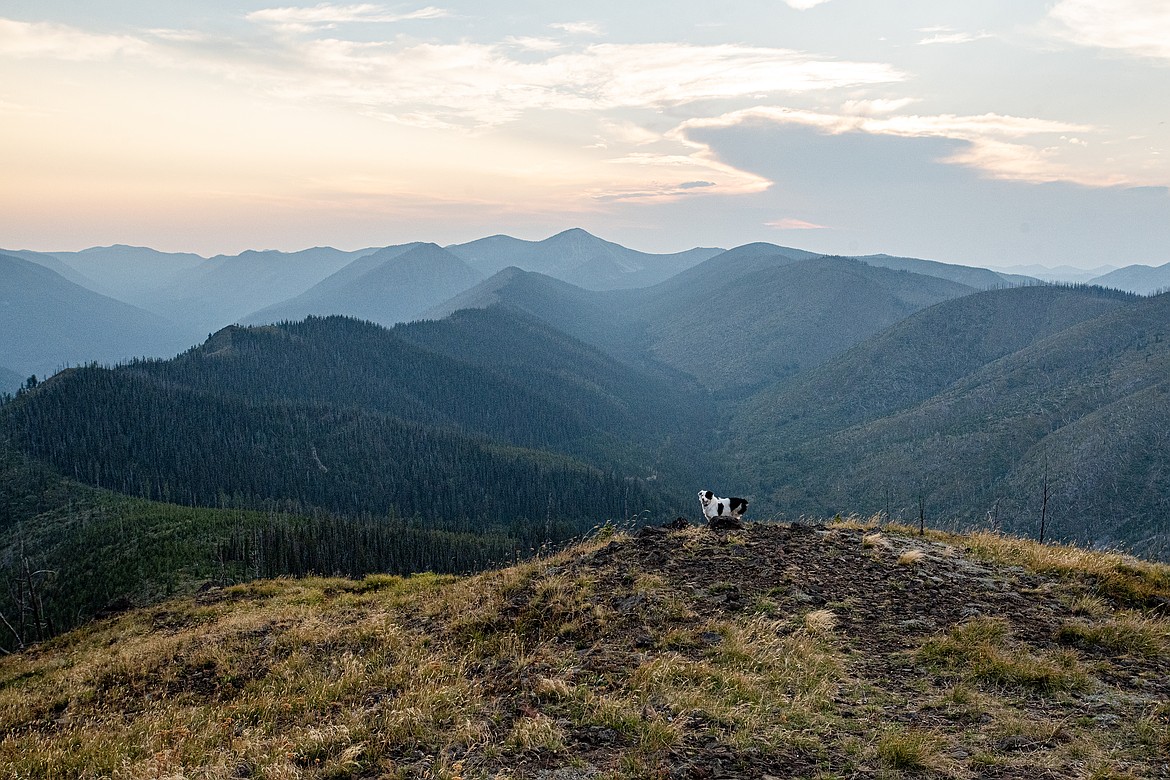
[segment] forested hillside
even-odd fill
[[[664,474],[679,475],[677,460],[663,449],[683,423],[656,429],[667,413],[653,408],[656,401],[677,410],[680,394],[628,376],[596,352],[592,380],[584,362],[577,377],[559,381],[553,343],[578,352],[591,350],[560,335],[547,335],[542,341],[548,368],[494,370],[423,349],[377,326],[341,318],[311,319],[299,324],[255,329],[228,328],[173,361],[141,361],[114,369],[90,367],[63,372],[2,409],[3,426],[19,448],[79,480],[133,495],[199,506],[319,508],[344,514],[365,513],[442,518],[468,530],[512,522],[518,518],[550,518],[573,528],[642,511],[675,511],[676,501],[653,488],[655,457],[665,463]],[[496,324],[495,333],[524,335],[525,327]],[[487,322],[514,314],[487,312],[474,315]],[[548,450],[593,457],[596,466]],[[637,472],[614,473],[625,462],[638,465]]]
[[[1170,320],[1170,296],[1134,300],[1099,290],[1030,289],[995,291],[931,309],[787,387],[754,400],[737,419],[730,453],[744,474],[751,474],[762,502],[791,513],[816,513],[889,511],[899,517],[969,525],[992,523],[1036,536],[1044,519],[1046,536],[1094,544],[1124,543],[1147,554],[1165,556],[1169,550],[1166,521],[1170,506]],[[824,408],[820,400],[831,386],[840,394]]]
[[[63,478],[47,467],[0,445],[0,584],[0,614],[12,625],[0,634],[0,648],[12,649],[76,627],[92,617],[186,593],[208,584],[225,585],[260,577],[322,573],[356,576],[378,572],[405,574],[418,571],[459,572],[472,571],[528,554],[561,528],[549,528],[543,519],[473,532],[450,530],[443,517],[406,518],[393,514],[346,517],[324,513],[300,514],[272,510],[208,509],[144,500],[90,487]]]

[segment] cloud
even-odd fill
[[[431,6],[405,13],[390,13],[383,6],[371,4],[338,5],[324,3],[311,7],[280,7],[257,10],[246,15],[249,21],[280,25],[309,26],[352,22],[371,23],[394,23],[402,21],[443,18],[451,15],[449,11]]]
[[[1051,9],[1048,16],[1056,35],[1079,45],[1115,50],[1136,56],[1170,60],[1170,6],[1163,0],[1060,0]]]
[[[885,99],[853,100],[845,101],[842,105],[842,110],[845,114],[863,116],[893,113],[915,102],[915,98],[902,98],[900,99]]]
[[[572,35],[599,36],[603,34],[602,29],[599,24],[592,22],[583,22],[552,23],[548,25],[550,28],[560,30]]]
[[[833,135],[807,125],[757,122],[694,131],[697,140],[709,146],[720,160],[774,182],[767,190],[738,199],[732,216],[741,235],[770,221],[779,230],[783,219],[797,219],[826,227],[822,230],[809,229],[802,247],[829,254],[881,252],[976,264],[1027,262],[1099,264],[1101,256],[1150,261],[1166,257],[1170,239],[1170,191],[1165,187],[1087,187],[1068,181],[1033,182],[987,176],[975,168],[945,162],[948,157],[963,150],[967,142],[943,138],[875,135],[856,132]]]
[[[783,230],[810,230],[829,229],[825,226],[794,218],[781,218],[781,219],[765,222],[765,226]]]
[[[705,181],[690,181],[674,184],[669,184],[638,188],[632,187],[608,191],[600,191],[592,193],[592,199],[599,202],[610,202],[639,200],[674,201],[689,194],[718,186],[715,182]]]
[[[594,44],[570,51],[546,52],[544,42],[525,39],[502,43],[356,42],[334,38],[310,38],[289,41],[278,57],[257,55],[249,70],[239,68],[236,78],[259,80],[285,96],[350,103],[369,115],[422,126],[488,128],[511,122],[529,110],[557,110],[601,114],[621,109],[657,109],[709,100],[726,101],[766,95],[795,94],[901,81],[903,74],[887,64],[818,59],[792,50],[737,45],[649,44]],[[515,56],[516,47],[548,57]]]
[[[50,23],[29,23],[0,18],[0,55],[22,58],[47,58],[70,61],[103,60],[119,56],[145,56],[149,50],[148,44],[137,38],[129,36],[97,34],[62,25]]]
[[[991,33],[984,32],[976,33],[968,33],[948,31],[931,30],[921,30],[921,32],[932,32],[936,33],[918,41],[918,45],[961,44],[994,37]]]
[[[525,36],[510,36],[505,39],[504,43],[524,50],[538,52],[544,52],[553,51],[564,47],[563,43],[555,39],[543,37]]]
[[[807,10],[829,1],[827,0],[783,0],[790,7],[796,10]]]
[[[163,30],[130,36],[100,35],[65,26],[0,20],[0,55],[70,59],[110,59],[120,56],[231,79],[294,100],[325,101],[352,106],[364,114],[425,127],[492,128],[515,120],[528,110],[587,112],[596,116],[626,109],[661,109],[708,101],[731,101],[892,83],[905,79],[904,74],[888,64],[823,58],[788,49],[736,44],[701,45],[684,43],[592,44],[565,49],[547,38],[517,37],[494,43],[417,41],[399,37],[389,41],[349,40],[321,30],[345,22],[382,22],[437,18],[448,13],[434,5],[404,13],[390,13],[381,4],[321,4],[309,7],[274,7],[251,12],[245,18],[281,34],[244,42],[229,38],[216,39],[180,30]],[[596,29],[587,22],[559,24],[560,29],[576,32]]]
[[[987,177],[1040,183],[1062,181],[1092,186],[1109,186],[1124,183],[1120,176],[1080,170],[1060,162],[1053,153],[1019,142],[1024,139],[1074,133],[1090,133],[1096,131],[1092,126],[1037,118],[1008,116],[991,113],[967,116],[949,114],[921,115],[869,116],[848,113],[836,114],[763,106],[759,106],[714,117],[689,119],[680,124],[671,134],[685,141],[691,140],[694,131],[757,124],[798,125],[812,128],[827,135],[855,134],[912,138],[937,138],[960,142],[959,146],[940,159],[941,162],[977,169]]]

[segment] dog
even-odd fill
[[[748,506],[748,500],[739,497],[723,498],[715,496],[711,490],[702,490],[697,493],[702,506],[703,512],[709,523],[720,517],[730,517],[737,521],[741,519]]]

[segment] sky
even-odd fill
[[[133,0],[95,4],[68,0],[0,0],[0,247],[61,251],[119,243],[204,254],[330,245],[347,250],[419,240],[450,244],[499,233],[537,240],[574,226],[642,251],[662,252],[763,241],[828,253],[902,255],[991,267],[1037,264],[1086,268],[1170,262],[1170,7],[1164,0],[797,0],[565,2],[553,0],[285,4],[291,0]]]

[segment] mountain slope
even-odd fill
[[[940,301],[968,294],[974,289],[947,280],[871,266],[851,259],[826,257],[767,244],[751,244],[725,252],[652,287],[601,292],[588,291],[519,270],[507,270],[430,312],[434,317],[464,306],[502,305],[521,310],[629,362],[664,365],[693,377],[710,388],[737,392],[810,368],[917,310]]]
[[[1143,265],[1130,265],[1093,278],[1089,283],[1124,290],[1139,294],[1148,295],[1170,290],[1170,262],[1160,266],[1154,267]]]
[[[318,513],[308,516],[279,511],[255,511],[183,506],[128,497],[62,478],[45,465],[32,462],[0,444],[0,580],[25,586],[0,590],[0,613],[13,624],[0,634],[0,649],[13,651],[23,644],[46,640],[106,613],[193,593],[212,582],[221,585],[262,577],[295,576],[324,572],[358,576],[376,572],[403,574],[420,571],[467,572],[526,554],[558,529],[545,522],[517,523],[507,529],[469,533],[445,528],[441,518],[428,518],[427,525],[390,516],[346,518]],[[30,581],[35,590],[36,609],[27,602]]]
[[[98,283],[76,270],[71,266],[62,261],[53,254],[23,250],[12,250],[0,249],[0,254],[15,257],[41,265],[53,271],[73,283],[91,290],[96,290]]]
[[[174,360],[138,362],[115,370],[81,369],[66,372],[0,410],[1,427],[24,452],[86,482],[130,494],[200,505],[265,506],[274,501],[344,513],[397,513],[467,521],[478,527],[546,516],[551,511],[583,521],[582,512],[616,516],[674,504],[655,483],[657,462],[667,464],[663,476],[677,476],[688,457],[673,458],[672,432],[688,430],[687,415],[702,413],[702,398],[643,377],[575,341],[503,311],[471,312],[451,323],[434,323],[411,330],[416,343],[370,323],[331,317],[267,328],[228,328]],[[542,359],[528,368],[483,362],[493,352],[526,356],[532,343],[540,345]],[[465,360],[420,345],[429,338],[485,359]],[[454,337],[442,335],[459,325],[465,329]],[[629,480],[600,469],[619,469]],[[589,458],[590,467],[568,455]]]
[[[184,272],[178,280],[155,297],[151,309],[166,311],[185,326],[193,337],[199,337],[238,321],[248,314],[298,295],[353,261],[375,250],[369,249],[348,252],[328,247],[317,247],[290,253],[275,251],[247,251],[235,256],[220,255]]]
[[[631,305],[644,322],[653,357],[695,376],[715,389],[737,389],[772,381],[812,367],[920,309],[943,300],[972,293],[972,288],[942,279],[869,266],[857,261],[829,256],[797,261],[783,255],[744,257],[719,256],[645,293],[643,299]]]
[[[970,524],[990,514],[1006,527],[1038,534],[1042,507],[1048,521],[1047,535],[1090,543],[1115,543],[1124,528],[1126,541],[1153,555],[1170,555],[1170,541],[1163,522],[1170,485],[1170,449],[1164,439],[1170,430],[1170,379],[1170,295],[1140,300],[1072,326],[980,368],[925,401],[891,415],[797,443],[776,439],[769,448],[758,448],[751,469],[768,488],[766,501],[793,512],[875,511],[887,507],[904,517],[917,516],[922,508],[932,517],[949,517]]]
[[[1101,289],[1031,286],[982,292],[940,303],[911,315],[831,361],[788,382],[770,386],[743,403],[735,412],[733,449],[753,451],[771,441],[782,441],[786,447],[821,434],[874,420],[926,400],[985,365],[1086,320],[1133,303],[1133,297]]]
[[[111,362],[138,356],[172,354],[182,347],[182,339],[175,325],[158,316],[76,285],[45,267],[19,258],[0,255],[0,354],[11,369],[24,374],[47,375],[65,366],[96,361]]]
[[[556,329],[630,362],[643,360],[645,341],[639,337],[645,328],[631,308],[612,295],[583,289],[543,274],[511,267],[503,270],[466,291],[425,312],[423,319],[440,319],[462,309],[480,309],[499,306],[542,321]]]
[[[179,281],[187,273],[205,263],[206,259],[196,254],[163,252],[149,248],[123,245],[113,245],[105,247],[94,247],[76,252],[53,252],[54,256],[81,274],[90,282],[81,284],[107,296],[151,310],[160,292]]]
[[[197,596],[122,614],[27,653],[0,659],[0,764],[14,777],[157,774],[325,778],[376,776],[490,778],[613,777],[816,777],[829,765],[837,776],[1160,777],[1170,739],[1166,702],[1170,694],[1170,627],[1164,614],[1136,612],[1170,598],[1170,570],[1132,559],[1029,544],[990,535],[913,537],[895,530],[759,525],[729,536],[698,528],[601,538],[552,556],[463,579],[436,576],[277,580],[205,590]]]
[[[897,257],[884,254],[858,256],[854,258],[870,265],[898,270],[903,270],[950,280],[980,290],[992,289],[1007,285],[1034,284],[1037,280],[1023,275],[997,272],[989,269],[951,264],[913,258]]]
[[[242,321],[256,324],[301,319],[310,315],[345,315],[367,320],[388,326],[418,318],[434,306],[468,289],[482,280],[482,276],[458,258],[434,244],[409,244],[401,246],[388,247],[356,260],[294,298],[248,315]]]
[[[716,249],[698,248],[671,254],[653,254],[640,252],[598,238],[576,227],[541,241],[526,241],[502,235],[488,237],[464,244],[450,246],[446,249],[466,261],[484,275],[489,276],[509,266],[542,273],[586,289],[595,290],[624,289],[648,286],[659,282],[720,252]]]

